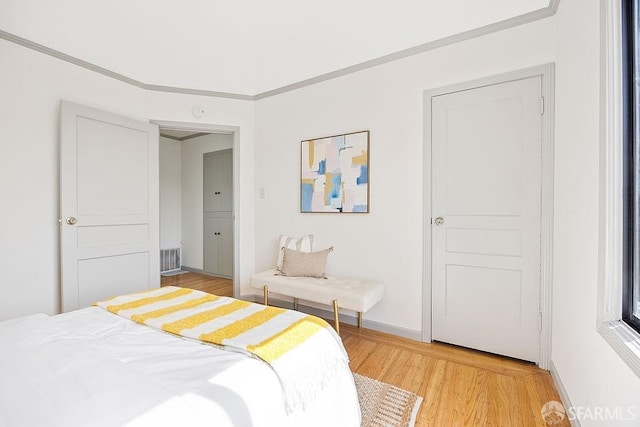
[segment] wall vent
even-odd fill
[[[161,273],[175,270],[179,270],[181,267],[181,252],[180,248],[174,248],[170,249],[160,249],[160,271]]]

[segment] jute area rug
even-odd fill
[[[418,411],[423,399],[421,397],[395,386],[354,373],[354,378],[358,394],[362,417],[361,427],[414,427]]]

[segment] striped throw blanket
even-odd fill
[[[277,375],[282,385],[286,411],[290,413],[302,408],[312,401],[341,367],[348,363],[348,357],[340,338],[329,324],[323,320],[300,312],[252,303],[227,297],[216,296],[195,290],[170,286],[144,292],[116,297],[94,305],[139,323],[183,337],[197,340],[231,350],[246,352],[269,364]]]

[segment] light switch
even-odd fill
[[[260,199],[265,199],[266,197],[266,189],[264,187],[260,187],[262,188],[259,188],[259,195]]]

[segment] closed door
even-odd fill
[[[204,220],[204,264],[204,272],[212,274],[219,274],[220,243],[220,240],[218,236],[219,231],[218,218],[211,218],[205,217]]]
[[[432,97],[432,339],[530,361],[539,361],[539,351],[541,147],[541,77],[534,77]]]
[[[211,274],[226,277],[232,277],[233,273],[233,222],[232,218],[224,213],[209,213],[204,219],[204,251],[205,255],[204,260],[204,272]]]
[[[204,154],[203,164],[204,178],[204,214],[204,271],[210,274],[229,278],[233,276],[233,214],[232,210],[233,200],[233,176],[232,165],[233,157],[232,150],[224,150],[215,152]]]
[[[63,101],[61,105],[61,124],[60,221],[62,292],[62,310],[69,311],[88,306],[95,302],[115,295],[160,287],[159,264],[159,242],[158,163],[159,139],[157,126],[72,103]]]
[[[227,277],[232,277],[233,273],[233,222],[232,218],[218,218],[218,225],[219,235],[218,233],[219,248],[218,271],[220,275]]]
[[[209,153],[204,156],[204,212],[231,212],[233,200],[232,195],[233,190],[232,183],[232,150],[224,150],[219,152]]]

